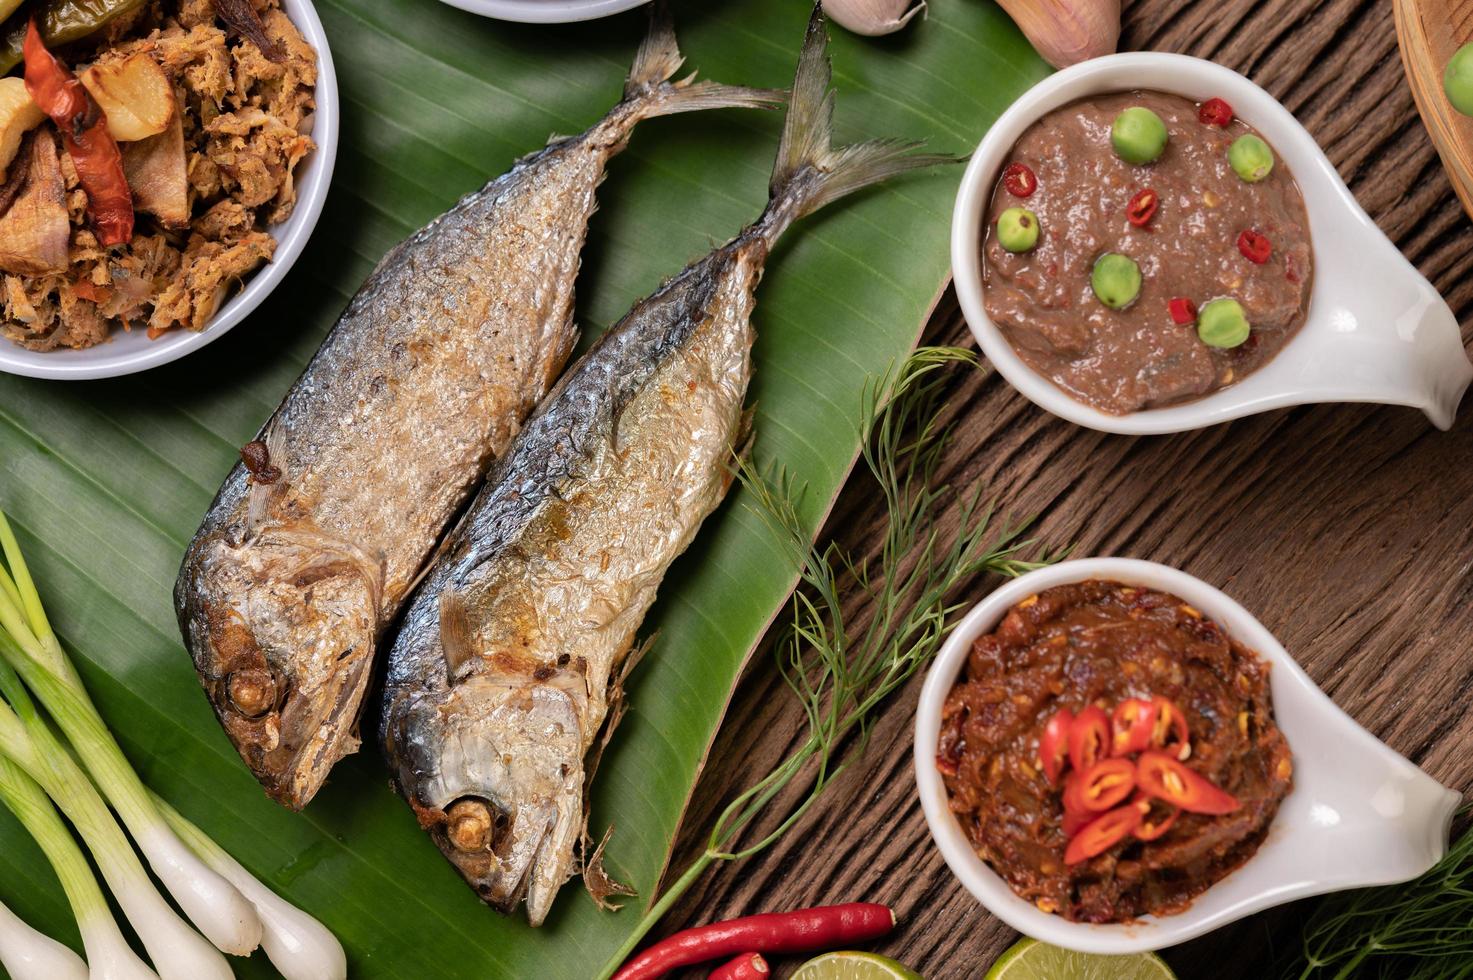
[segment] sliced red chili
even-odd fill
[[[1160,751],[1142,752],[1137,762],[1137,784],[1144,793],[1189,812],[1212,815],[1229,813],[1238,810],[1241,805],[1237,799],[1179,761]]]
[[[1142,819],[1133,832],[1135,837],[1143,841],[1152,841],[1160,838],[1175,824],[1181,812],[1180,808],[1166,807],[1146,794],[1138,791],[1132,800],[1132,805],[1138,808]]]
[[[1028,198],[1036,191],[1038,184],[1037,178],[1030,168],[1019,162],[1015,162],[1008,165],[1003,172],[1002,181],[1005,188],[1012,195],[1021,198]]]
[[[1189,325],[1195,323],[1197,318],[1197,310],[1195,305],[1189,298],[1181,297],[1176,297],[1169,300],[1168,305],[1169,313],[1173,322],[1178,325]]]
[[[1152,188],[1147,188],[1140,191],[1132,197],[1127,206],[1127,220],[1136,227],[1146,227],[1154,216],[1159,206],[1159,195]]]
[[[1113,712],[1111,754],[1115,756],[1124,756],[1150,748],[1152,734],[1155,728],[1157,709],[1153,702],[1129,697],[1118,704]]]
[[[1072,865],[1099,855],[1128,837],[1141,822],[1140,809],[1130,803],[1104,813],[1084,827],[1070,840],[1065,852],[1064,860],[1066,865]]]
[[[1078,714],[1070,727],[1069,742],[1069,759],[1075,770],[1082,772],[1088,769],[1096,762],[1109,754],[1110,738],[1110,720],[1102,709],[1091,704]]]
[[[1079,794],[1081,783],[1081,773],[1071,772],[1065,778],[1062,796],[1063,811],[1062,828],[1067,837],[1072,837],[1081,829],[1096,818],[1099,814],[1086,808]]]
[[[1241,232],[1237,240],[1237,246],[1239,250],[1248,260],[1257,264],[1263,264],[1267,262],[1272,252],[1272,244],[1267,237],[1253,230],[1249,229]]]
[[[1050,784],[1057,784],[1068,758],[1068,735],[1074,719],[1073,713],[1067,708],[1061,708],[1048,721],[1040,738],[1039,751],[1041,766]]]
[[[1214,97],[1203,102],[1199,108],[1199,121],[1204,124],[1224,127],[1231,123],[1234,118],[1234,109],[1223,99]]]
[[[1102,759],[1086,770],[1078,774],[1074,789],[1076,808],[1098,813],[1111,809],[1125,800],[1135,787],[1135,766],[1130,760],[1121,758]]]
[[[1154,696],[1151,701],[1155,711],[1154,727],[1151,736],[1151,744],[1160,748],[1173,757],[1183,761],[1189,754],[1190,734],[1185,713],[1170,700],[1160,696]],[[1168,735],[1175,735],[1174,740],[1168,740]]]

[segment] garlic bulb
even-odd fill
[[[1043,58],[1056,68],[1064,68],[1092,58],[1116,51],[1121,27],[1121,0],[998,0]]]
[[[861,35],[874,36],[889,34],[901,29],[918,13],[925,9],[925,0],[839,0],[822,0],[822,7],[828,17],[850,31]]]

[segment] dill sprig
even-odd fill
[[[1473,832],[1464,832],[1439,863],[1418,878],[1403,884],[1344,893],[1323,901],[1306,925],[1301,956],[1282,973],[1286,978],[1332,978],[1336,980],[1379,978],[1402,980],[1454,980],[1473,977]]]
[[[714,864],[749,858],[775,843],[809,811],[839,774],[862,753],[879,705],[933,658],[963,603],[956,601],[956,590],[982,573],[1015,576],[1049,562],[1045,554],[1032,561],[1020,557],[1036,543],[1021,538],[1027,524],[1011,524],[991,533],[992,511],[980,488],[961,496],[959,530],[951,541],[943,539],[939,519],[951,492],[934,480],[952,433],[943,398],[948,365],[976,365],[975,355],[961,348],[920,347],[896,370],[870,382],[862,389],[860,431],[863,462],[884,500],[888,522],[876,563],[852,553],[836,542],[814,546],[798,512],[802,493],[785,473],[769,479],[744,460],[737,464],[748,505],[763,519],[800,572],[800,584],[791,601],[791,616],[774,645],[778,669],[805,711],[808,735],[775,769],[736,796],[716,819],[703,851],[651,907],[603,971],[607,978],[693,883]],[[757,840],[742,840],[781,794],[804,792],[797,802],[770,816],[777,824]],[[857,592],[867,599],[873,616],[859,629],[845,619],[843,596]]]

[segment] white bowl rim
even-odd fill
[[[548,24],[587,21],[610,16],[645,4],[649,0],[440,0],[448,5],[473,13],[496,19],[522,23]]]
[[[1177,595],[1220,624],[1228,634],[1270,663],[1277,712],[1280,692],[1291,686],[1309,691],[1345,721],[1342,731],[1381,761],[1410,777],[1437,785],[1413,763],[1396,753],[1337,708],[1269,631],[1251,612],[1219,589],[1179,569],[1138,558],[1096,557],[1066,560],[1013,578],[983,598],[955,625],[926,675],[916,711],[913,759],[917,788],[930,835],[953,874],[988,911],[1024,935],[1058,946],[1088,953],[1125,954],[1166,948],[1207,933],[1260,910],[1325,891],[1405,880],[1409,875],[1326,888],[1265,888],[1257,903],[1209,915],[1202,913],[1200,899],[1181,912],[1165,917],[1147,916],[1135,923],[1089,924],[1040,912],[1018,896],[972,849],[951,812],[944,783],[934,764],[942,705],[959,675],[973,639],[998,622],[1009,608],[1028,596],[1054,586],[1095,579],[1141,585]],[[1442,848],[1461,795],[1441,786]],[[1262,873],[1268,868],[1257,854],[1225,878]],[[1281,822],[1277,816],[1269,834],[1275,833]],[[1298,779],[1290,798],[1300,791]]]
[[[338,85],[327,36],[311,0],[282,0],[287,15],[319,56],[312,135],[317,149],[299,164],[296,208],[286,222],[267,230],[278,240],[273,260],[250,276],[241,291],[230,298],[201,331],[174,330],[151,342],[140,327],[128,332],[117,329],[101,344],[81,350],[30,351],[0,337],[0,372],[50,380],[90,380],[125,376],[170,363],[213,342],[246,319],[282,281],[303,252],[321,216],[331,182],[339,138],[340,117]]]

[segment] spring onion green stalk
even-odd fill
[[[0,756],[0,799],[15,815],[45,853],[59,879],[76,918],[86,954],[87,965],[82,974],[96,980],[158,980],[157,975],[138,957],[122,934],[87,861],[42,788],[19,767],[4,756]]]
[[[8,634],[9,643],[0,643],[1,653],[50,714],[79,755],[92,778],[114,808],[154,872],[188,918],[221,951],[246,956],[260,944],[263,927],[253,907],[235,887],[203,863],[172,831],[96,710],[53,631],[8,521],[0,512],[0,540],[10,572],[0,569],[0,634]]]
[[[231,980],[232,969],[219,951],[191,928],[160,895],[118,823],[89,778],[47,726],[8,661],[13,658],[14,643],[5,632],[0,635],[0,750],[42,787],[66,815],[89,848],[106,883],[143,944],[162,980]]]
[[[286,980],[344,980],[347,975],[346,954],[336,937],[316,919],[271,891],[208,836],[156,795],[155,803],[175,833],[208,865],[237,888],[254,906],[263,924],[262,946],[271,962]]]
[[[34,929],[18,917],[0,902],[0,964],[13,980],[88,980],[88,966],[68,947]]]

